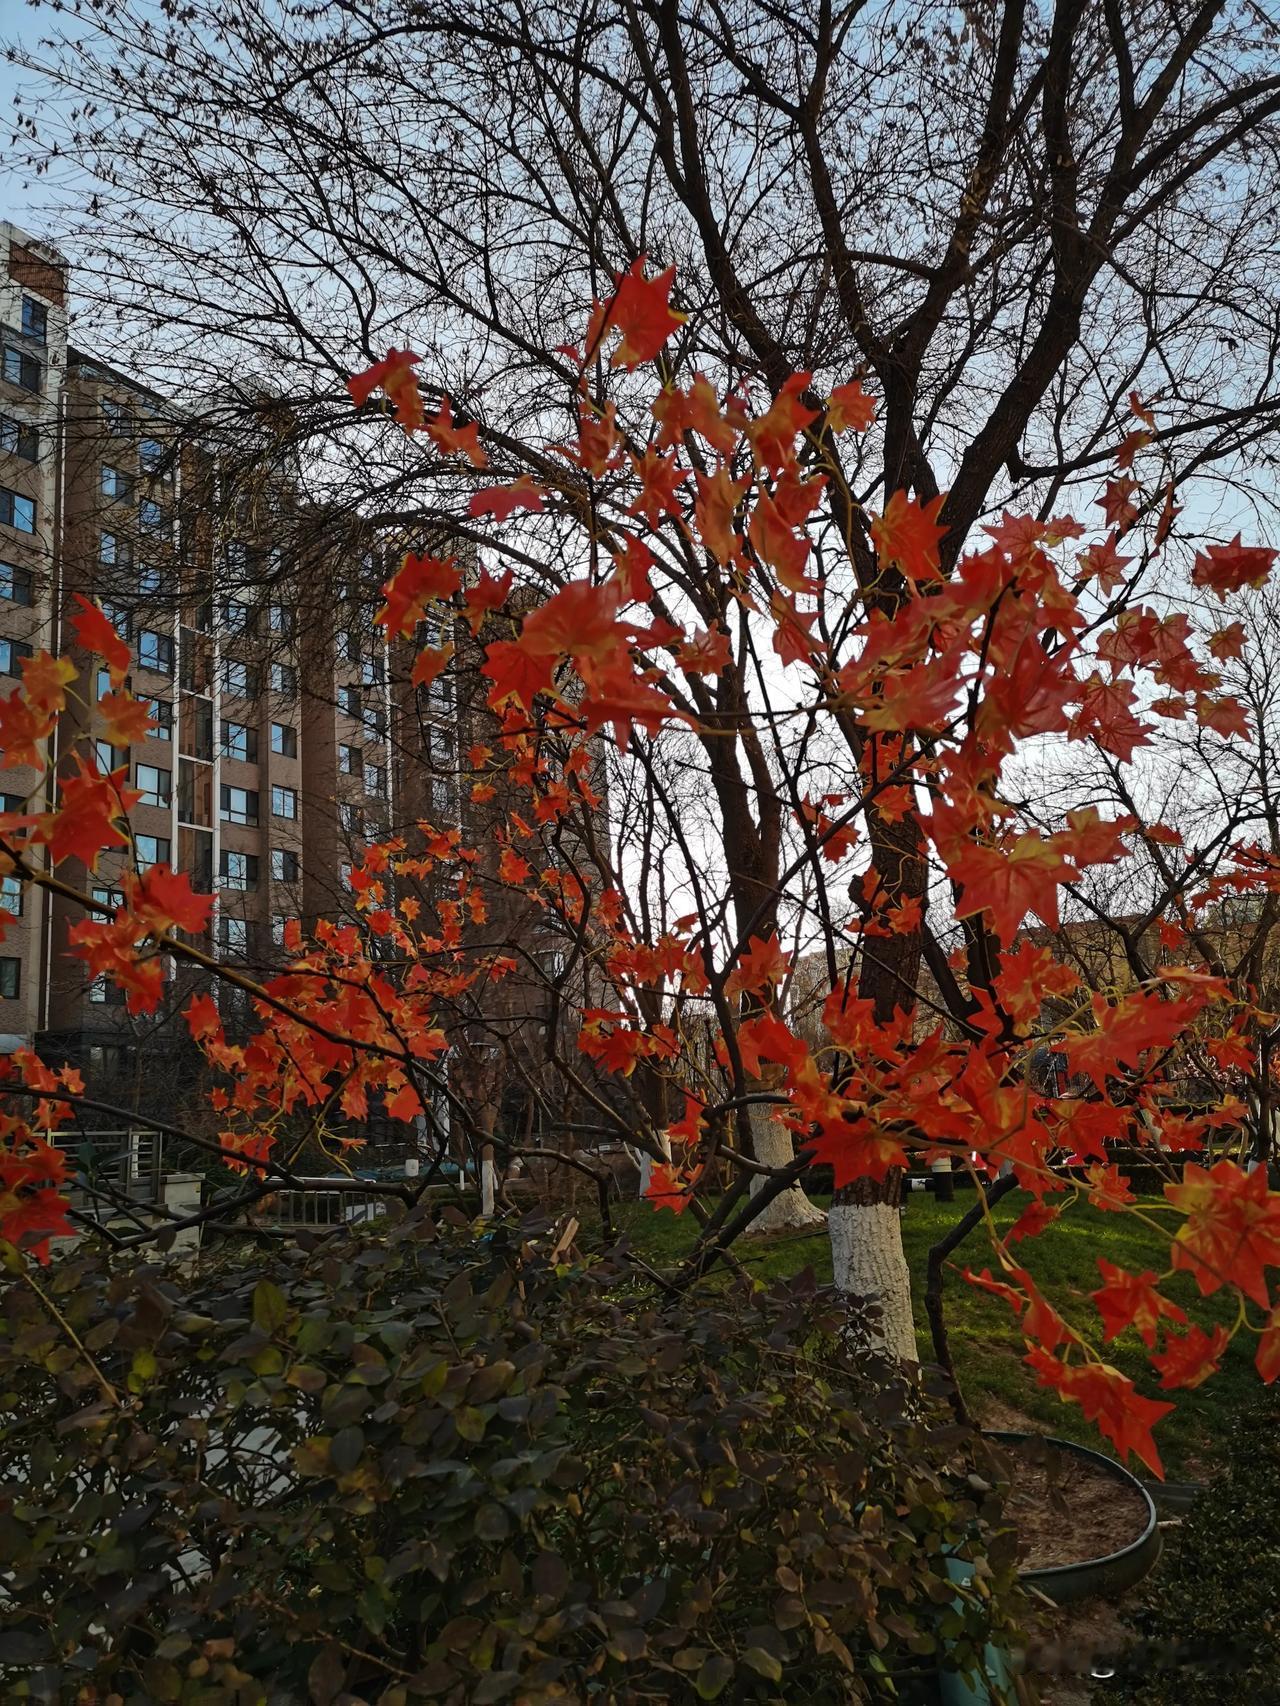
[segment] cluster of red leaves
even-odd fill
[[[466,846],[459,831],[419,825],[420,847],[398,839],[368,849],[351,877],[360,925],[320,923],[309,943],[293,932],[287,969],[251,994],[262,1025],[246,1043],[228,1043],[216,1002],[202,996],[186,1012],[192,1035],[219,1074],[224,1148],[249,1168],[267,1159],[282,1116],[333,1105],[358,1122],[372,1102],[406,1123],[422,1114],[422,1072],[447,1049],[440,1006],[509,978],[517,960],[479,939],[497,886],[554,922],[602,974],[611,1004],[576,1009],[577,1048],[603,1072],[664,1074],[686,1089],[685,1114],[669,1134],[682,1154],[652,1169],[649,1200],[679,1213],[692,1201],[723,1112],[765,1082],[780,1119],[841,1184],[944,1154],[988,1178],[1009,1167],[1033,1203],[996,1249],[1002,1277],[976,1277],[1018,1311],[1034,1375],[1084,1411],[1117,1446],[1159,1466],[1149,1428],[1170,1406],[1141,1396],[1042,1295],[1013,1248],[1050,1228],[1071,1199],[1120,1213],[1134,1200],[1110,1153],[1119,1142],[1196,1151],[1240,1120],[1229,1102],[1195,1118],[1176,1113],[1166,1061],[1191,1039],[1227,1069],[1247,1051],[1248,1011],[1224,980],[1172,968],[1143,987],[1099,996],[1025,931],[1028,917],[1056,926],[1062,889],[1091,867],[1123,860],[1136,840],[1174,845],[1175,831],[1081,809],[1053,834],[1021,823],[1000,797],[1001,769],[1024,741],[1046,735],[1091,743],[1123,764],[1150,738],[1154,718],[1190,717],[1225,739],[1247,725],[1214,664],[1238,654],[1242,636],[1224,627],[1201,644],[1189,621],[1126,602],[1102,625],[1086,619],[1081,599],[1123,589],[1142,510],[1131,468],[1147,437],[1135,429],[1100,502],[1108,532],[1088,544],[1074,519],[1005,515],[951,565],[944,500],[893,492],[865,527],[879,587],[838,655],[821,622],[812,526],[829,479],[819,468],[833,435],[870,429],[875,405],[855,379],[819,397],[808,374],[795,375],[758,409],[740,392],[722,398],[704,374],[659,389],[649,442],[635,446],[587,383],[600,355],[628,371],[665,353],[685,318],[671,307],[673,272],[650,277],[638,261],[592,311],[583,346],[563,349],[579,374],[577,439],[558,447],[568,484],[528,477],[474,494],[472,518],[581,511],[582,482],[609,481],[631,498],[589,572],[513,609],[514,572],[465,574],[453,560],[411,553],[386,583],[379,620],[394,638],[411,638],[420,622],[476,636],[499,736],[469,755],[472,801],[505,800],[496,849]],[[645,940],[614,886],[548,855],[546,837],[571,816],[595,811],[593,739],[610,727],[620,747],[695,719],[700,685],[733,669],[733,621],[766,625],[779,666],[804,679],[816,715],[852,719],[862,732],[862,792],[801,799],[796,821],[812,856],[836,864],[860,846],[857,818],[914,819],[955,894],[957,917],[982,919],[1001,952],[962,1041],[901,1014],[884,1023],[840,982],[826,998],[820,1045],[788,1020],[783,994],[794,967],[776,932],[726,944],[688,918]],[[1253,1310],[1230,1331],[1255,1331],[1262,1378],[1280,1373],[1280,1320],[1266,1272],[1280,1265],[1280,1208],[1263,1175],[1221,1160],[1169,1187],[1170,1273],[1185,1268],[1205,1294],[1231,1286]],[[163,869],[131,883],[117,916],[78,925],[72,950],[144,1011],[161,998],[155,956],[204,921],[208,903]],[[1231,1332],[1190,1327],[1155,1275],[1103,1267],[1095,1302],[1107,1340],[1136,1329],[1166,1390],[1194,1385],[1216,1368]],[[85,860],[126,844],[124,775],[104,777],[77,759],[52,811],[4,821],[5,845]],[[457,425],[448,397],[428,415],[408,351],[393,351],[349,384],[357,406],[382,392],[401,427],[478,470],[487,464],[476,423]],[[42,654],[0,712],[9,763],[38,762],[75,671]],[[724,619],[683,626],[653,586],[663,534],[700,551],[724,591]],[[108,660],[114,688],[97,710],[124,737],[140,730],[140,707],[121,691],[129,653],[96,609],[77,617],[79,640]],[[1235,541],[1197,556],[1194,582],[1223,596],[1268,575],[1275,553]],[[854,889],[862,938],[914,932],[921,906],[863,874]],[[1048,996],[1067,1014],[1054,1045],[1082,1094],[1037,1094],[1026,1069]],[[713,1002],[720,1026],[709,1056],[689,1047],[674,1014],[687,999]],[[1239,889],[1280,889],[1280,871],[1266,854],[1242,848],[1230,879]],[[421,648],[411,681],[428,684],[454,660],[450,643]],[[424,918],[411,880],[445,874],[452,889]],[[38,1168],[11,1185],[12,1215],[52,1187]],[[30,1127],[9,1126],[13,1156],[31,1152]],[[394,976],[370,941],[395,950]]]

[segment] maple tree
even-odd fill
[[[815,545],[816,504],[842,477],[824,416],[833,398],[840,431],[867,431],[865,392],[849,383],[824,397],[802,373],[760,398],[660,386],[651,419],[678,502],[652,501],[654,444],[632,443],[594,391],[594,349],[616,332],[623,369],[662,359],[684,322],[669,305],[673,280],[635,263],[594,311],[581,351],[569,344],[580,437],[519,499],[471,506],[497,528],[548,513],[580,540],[553,586],[520,577],[518,551],[498,574],[411,552],[383,588],[382,626],[406,639],[429,609],[471,659],[480,733],[466,760],[482,835],[425,824],[365,848],[351,880],[359,920],[289,927],[281,971],[259,983],[234,973],[258,1021],[243,1041],[229,1036],[219,1004],[203,995],[186,1009],[190,1034],[219,1078],[217,1156],[242,1171],[247,1201],[292,1175],[279,1120],[298,1109],[361,1119],[373,1101],[406,1126],[428,1117],[433,1092],[472,1107],[477,1141],[514,1147],[494,1130],[499,1020],[520,1034],[519,975],[531,942],[559,943],[564,963],[538,973],[573,1019],[544,1038],[553,1073],[652,1157],[651,1204],[704,1221],[692,1267],[701,1273],[817,1160],[833,1167],[838,1192],[876,1186],[911,1162],[947,1158],[984,1188],[1005,1173],[1034,1199],[1010,1233],[988,1228],[998,1275],[978,1275],[1023,1321],[1029,1370],[1097,1425],[1119,1450],[1160,1468],[1151,1428],[1170,1406],[1140,1394],[1035,1280],[1029,1247],[1078,1202],[1146,1215],[1169,1235],[1166,1273],[1105,1270],[1094,1300],[1107,1339],[1135,1326],[1165,1391],[1208,1379],[1232,1336],[1253,1335],[1262,1378],[1275,1379],[1280,1207],[1233,1094],[1188,1110],[1184,1079],[1202,1052],[1255,1061],[1245,1031],[1269,1023],[1247,984],[1192,956],[1135,965],[1125,985],[1094,983],[1043,947],[1092,873],[1169,844],[1173,833],[1132,809],[1108,819],[1089,806],[1037,824],[1009,789],[1025,744],[1050,737],[1125,767],[1150,726],[1177,704],[1210,741],[1233,700],[1217,665],[1231,638],[1138,603],[1141,571],[1113,584],[1113,537],[1087,543],[1080,523],[1005,513],[970,550],[944,550],[943,499],[894,495],[862,518],[874,572],[843,577],[829,538]],[[225,976],[189,938],[204,926],[211,901],[163,866],[127,879],[117,908],[88,905],[71,950],[143,1012],[163,1000],[159,950]],[[42,1255],[65,1228],[59,1132],[85,1088],[76,1074],[21,1053],[8,1066],[0,1234]],[[59,883],[58,866],[127,847],[130,790],[74,751],[51,809],[0,818],[3,857],[25,883]],[[357,404],[385,393],[401,429],[435,457],[477,461],[478,441],[424,408],[410,352],[395,352],[350,384]],[[34,731],[5,762],[31,762],[72,688],[66,660],[41,659],[2,705],[6,725]],[[1163,566],[1171,548],[1162,467],[1146,482],[1142,446],[1128,459],[1126,544],[1143,572]],[[727,872],[709,868],[690,841],[669,764],[691,750],[705,756]],[[649,878],[632,870],[626,839],[661,822],[687,909],[652,908]],[[1195,584],[1225,597],[1270,571],[1275,552],[1235,545],[1195,556]],[[1231,1328],[1191,1328],[1161,1286],[1183,1269],[1206,1296],[1230,1288],[1241,1305]],[[1156,1205],[1138,1203],[1114,1159],[1119,1146],[1183,1158]],[[132,726],[116,634],[90,605],[77,632],[113,669],[108,719]],[[935,991],[927,1000],[895,945],[923,940],[925,911],[948,913],[956,947],[927,957]],[[644,808],[601,836],[603,754],[611,747]],[[1275,861],[1240,847],[1230,867],[1231,893],[1270,894]],[[820,994],[821,1025],[802,1025],[791,995],[803,961]],[[1157,909],[1173,947],[1188,933],[1185,881]],[[897,966],[900,991],[861,993],[859,970]],[[1037,1063],[1049,1048],[1066,1062],[1067,1084],[1046,1085]],[[611,504],[584,505],[582,479],[611,482]],[[431,643],[426,671],[458,666]],[[1098,681],[1132,688],[1100,705]]]

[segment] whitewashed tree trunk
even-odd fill
[[[748,1228],[749,1235],[820,1226],[826,1218],[822,1210],[813,1204],[799,1185],[792,1185],[775,1197]],[[789,1166],[796,1156],[790,1132],[776,1120],[767,1105],[753,1104],[749,1110],[753,1158],[765,1166],[779,1168]],[[757,1194],[766,1181],[763,1175],[754,1175],[751,1182],[751,1195]]]
[[[482,1147],[480,1166],[480,1212],[483,1219],[493,1218],[495,1207],[495,1169],[492,1146],[487,1144]]]
[[[877,1304],[878,1316],[866,1326],[869,1346],[903,1362],[918,1362],[911,1299],[910,1275],[902,1243],[899,1208],[896,1201],[857,1202],[836,1200],[828,1215],[835,1287],[852,1297]]]

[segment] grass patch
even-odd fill
[[[1076,1410],[1039,1385],[1021,1359],[1025,1346],[1015,1317],[1004,1303],[966,1284],[956,1271],[947,1272],[946,1305],[954,1358],[966,1398],[975,1414],[998,1418],[1000,1409],[1019,1411],[1045,1430],[1098,1449],[1103,1442]],[[1101,1323],[1088,1295],[1100,1285],[1097,1256],[1130,1270],[1163,1272],[1168,1263],[1168,1241],[1130,1214],[1101,1213],[1081,1201],[1042,1236],[1017,1247],[1030,1274],[1071,1323],[1102,1348]],[[1251,1361],[1256,1341],[1246,1334],[1231,1343],[1220,1372],[1196,1390],[1162,1394],[1137,1334],[1130,1330],[1104,1348],[1108,1359],[1150,1396],[1173,1399],[1177,1407],[1154,1431],[1170,1479],[1203,1479],[1222,1461],[1232,1419],[1257,1395],[1258,1380]],[[911,1270],[917,1333],[923,1360],[931,1350],[923,1304],[926,1254],[973,1202],[971,1193],[961,1191],[952,1205],[924,1193],[908,1195],[903,1220],[903,1243]],[[740,1241],[733,1252],[749,1271],[766,1281],[812,1268],[820,1281],[831,1281],[831,1256],[826,1233],[819,1232]],[[621,1205],[618,1218],[630,1233],[638,1252],[660,1269],[679,1262],[696,1240],[697,1223],[637,1204]],[[1201,1299],[1191,1275],[1179,1273],[1161,1288],[1201,1326],[1232,1321],[1235,1305],[1224,1297]],[[981,1228],[954,1255],[953,1262],[979,1271],[993,1262]],[[1011,1225],[1029,1199],[1015,1191],[992,1211],[998,1227]]]

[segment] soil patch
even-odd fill
[[[1147,1508],[1139,1493],[1104,1470],[1068,1452],[1056,1450],[1042,1439],[1016,1445],[1001,1444],[1013,1468],[1013,1484],[1005,1512],[1017,1529],[1021,1545],[1020,1567],[1025,1570],[1068,1564],[1104,1557],[1139,1539],[1149,1518]]]

